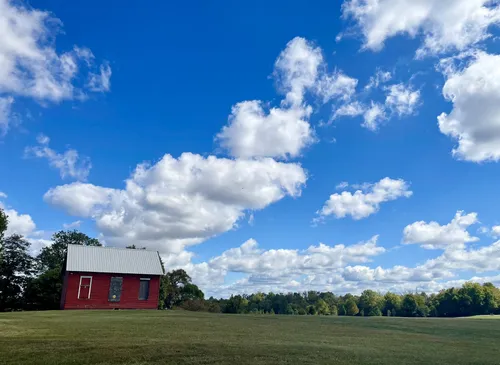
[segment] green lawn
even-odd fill
[[[183,312],[161,311],[56,311],[42,312],[0,313],[0,364],[190,364],[434,364],[500,364],[500,323],[495,319],[443,319],[343,317],[222,315]]]

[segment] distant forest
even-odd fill
[[[365,290],[359,295],[348,294],[341,296],[328,292],[311,291],[300,293],[257,293],[249,295],[234,295],[227,299],[205,298],[204,294],[192,281],[188,274],[183,270],[175,270],[165,274],[161,281],[158,309],[182,309],[192,311],[204,311],[216,313],[250,314],[310,315],[383,316],[424,317],[454,317],[493,314],[500,314],[500,290],[490,283],[479,284],[472,282],[465,283],[462,287],[445,289],[436,294],[416,293],[397,294],[389,292],[381,293],[371,290]],[[43,248],[35,258],[30,255],[30,243],[20,235],[4,236],[8,223],[8,218],[0,208],[0,311],[29,310],[48,310],[59,309],[62,286],[63,265],[68,244],[102,246],[99,241],[75,230],[57,232],[52,237],[52,245]],[[137,249],[134,245],[129,249]]]

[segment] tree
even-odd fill
[[[67,254],[67,247],[69,244],[89,246],[103,246],[97,239],[90,237],[83,233],[76,230],[71,231],[60,231],[53,234],[52,238],[53,244],[43,248],[37,259],[40,271],[44,271],[53,269],[57,269],[61,270]]]
[[[306,310],[307,312],[307,314],[311,315],[315,315],[317,314],[317,310],[315,306],[313,305],[309,305]]]
[[[319,299],[316,304],[316,310],[317,314],[322,315],[329,315],[330,313],[330,308],[326,302],[322,299]]]
[[[383,311],[386,312],[390,311],[393,316],[394,316],[400,311],[401,307],[401,303],[402,301],[401,296],[398,295],[390,292],[387,292],[384,296],[383,301],[384,299],[384,304]]]
[[[383,306],[384,302],[382,296],[376,292],[372,290],[365,290],[359,298],[359,302],[358,306],[361,312],[365,313],[369,316],[373,315],[374,316],[381,316],[381,310]]]
[[[128,249],[139,249],[146,250],[146,247],[143,247],[139,248],[134,245],[136,244],[133,244],[125,247]]]
[[[183,269],[179,269],[166,273],[162,279],[161,283],[160,292],[164,291],[164,297],[165,295],[164,304],[165,308],[171,308],[174,306],[179,305],[182,301],[182,288],[187,285],[191,283],[191,278]]]
[[[180,299],[179,297],[180,302],[183,302],[189,300],[203,300],[204,298],[204,293],[198,287],[198,286],[192,283],[188,283],[184,285],[183,285],[180,290]]]
[[[62,282],[60,279],[60,271],[57,269],[51,269],[43,273],[37,277],[31,278],[27,281],[26,289],[24,295],[25,309],[38,310],[52,310],[59,309],[60,305],[60,294],[62,290]]]
[[[8,226],[8,217],[4,211],[4,210],[0,208],[0,245],[1,243]]]
[[[359,313],[359,309],[356,303],[353,298],[349,298],[346,302],[345,306],[346,310],[346,315],[353,316],[357,315]]]
[[[19,235],[12,235],[2,240],[0,247],[0,311],[21,309],[23,304],[22,301],[22,294],[28,280],[32,274],[33,265],[33,261],[28,252],[30,243]]]
[[[425,317],[429,315],[429,309],[425,303],[425,296],[421,294],[406,294],[402,300],[401,311],[402,315],[408,317]]]

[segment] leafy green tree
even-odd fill
[[[359,302],[358,306],[360,311],[368,315],[381,316],[381,309],[383,308],[384,302],[383,297],[375,291],[371,290],[365,290],[359,298]]]
[[[204,293],[198,287],[198,286],[192,283],[188,283],[180,288],[180,301],[182,302],[188,300],[203,300],[204,298]]]
[[[307,314],[311,315],[315,315],[317,314],[317,310],[315,306],[313,305],[309,305],[306,310],[307,312]]]
[[[344,305],[343,303],[339,305],[338,311],[338,315],[345,316],[343,315],[347,315],[346,310],[345,303]]]
[[[62,282],[60,279],[60,273],[59,269],[52,269],[46,271],[37,277],[28,279],[26,289],[24,293],[25,309],[44,310],[52,310],[59,309],[60,305],[60,294],[62,290]]]
[[[213,301],[209,303],[208,307],[208,311],[212,313],[221,313],[221,308],[218,302]]]
[[[330,311],[330,315],[335,316],[339,315],[338,314],[338,309],[336,305],[333,305],[329,307]]]
[[[484,314],[492,314],[496,312],[500,307],[500,290],[491,283],[483,283],[484,297]]]
[[[406,294],[403,298],[401,308],[401,315],[408,317],[425,317],[429,315],[429,309],[425,303],[425,296],[421,294]]]
[[[359,313],[359,309],[354,299],[353,298],[349,298],[346,302],[345,305],[346,311],[346,315],[353,316],[357,315]]]
[[[23,291],[26,286],[26,284],[33,272],[33,260],[29,254],[29,249],[30,243],[19,235],[13,235],[3,239],[0,245],[0,311],[14,310],[21,309],[23,305]]]
[[[329,315],[330,313],[330,308],[326,302],[322,299],[319,299],[316,303],[316,310],[317,314],[322,315]]]
[[[393,316],[400,311],[401,307],[401,303],[402,301],[401,296],[398,295],[390,292],[387,292],[384,296],[384,302],[383,311],[385,312],[390,311]]]
[[[164,300],[164,307],[169,309],[182,303],[182,291],[183,287],[191,283],[191,277],[183,269],[179,269],[167,273],[163,276],[160,287],[160,293],[163,292]]]
[[[4,210],[0,208],[0,245],[1,243],[8,226],[8,217],[4,211]]]
[[[83,233],[76,230],[71,231],[59,231],[52,235],[52,245],[43,248],[37,259],[40,271],[45,271],[55,269],[61,270],[65,261],[67,252],[67,248],[69,244],[89,246],[103,246],[97,239],[90,237]]]

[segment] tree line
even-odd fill
[[[330,292],[309,291],[301,293],[259,293],[248,295],[236,295],[226,299],[209,298],[204,305],[207,311],[226,313],[249,314],[319,315],[374,316],[431,317],[454,317],[493,314],[500,314],[500,290],[490,283],[483,284],[468,282],[461,287],[445,289],[436,294],[418,293],[399,294],[388,292],[384,294],[371,290],[365,290],[359,295],[349,294],[338,296]]]
[[[457,288],[445,289],[436,294],[416,293],[399,294],[388,292],[384,294],[371,290],[365,290],[359,295],[349,294],[338,296],[330,292],[309,291],[300,293],[258,293],[247,295],[234,295],[226,299],[206,298],[203,293],[184,270],[179,269],[165,273],[161,279],[158,309],[182,309],[192,311],[204,311],[216,313],[252,314],[311,315],[382,316],[426,317],[453,317],[492,314],[500,314],[500,290],[490,283],[483,284],[468,282]],[[0,208],[0,311],[25,310],[48,310],[59,309],[63,282],[64,265],[68,244],[95,246],[103,246],[98,240],[75,230],[71,231],[59,231],[52,236],[52,245],[43,248],[39,254],[33,257],[29,254],[30,243],[23,237],[16,234],[4,237],[8,224],[8,218]],[[128,249],[139,249],[134,244]]]

